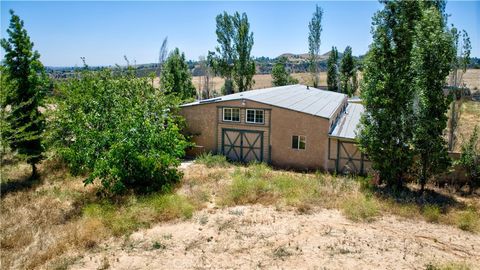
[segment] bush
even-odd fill
[[[367,197],[361,194],[357,196],[352,197],[345,200],[342,206],[343,212],[348,219],[355,221],[365,221],[369,222],[374,220],[374,217],[378,215],[379,211],[377,202],[372,198]]]
[[[106,194],[119,194],[131,189],[140,192],[148,192],[161,189],[178,180],[180,175],[176,168],[188,144],[180,131],[181,122],[175,113],[178,103],[175,98],[167,97],[159,90],[154,88],[147,78],[137,78],[129,74],[114,75],[111,71],[85,72],[60,84],[60,99],[55,101],[58,105],[50,119],[50,140],[59,155],[65,160],[73,174],[89,173],[89,177],[85,180],[85,184],[90,184],[99,178]]]
[[[200,164],[202,164],[209,168],[216,167],[228,167],[230,164],[227,160],[225,156],[221,155],[213,155],[213,154],[209,152],[210,153],[203,153],[196,158],[195,163]]]
[[[436,223],[439,221],[441,214],[440,208],[438,206],[434,205],[428,205],[424,207],[423,211],[423,215],[428,222]]]
[[[457,214],[456,222],[458,227],[462,230],[467,231],[473,232],[477,230],[478,230],[479,222],[479,217],[477,213],[472,209],[467,209],[469,210],[462,211]]]

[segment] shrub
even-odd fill
[[[477,230],[479,225],[479,217],[477,213],[472,209],[467,209],[467,210],[457,213],[456,223],[457,223],[458,228],[462,229],[463,230],[473,232]]]
[[[89,177],[85,180],[85,184],[90,184],[99,178],[105,192],[109,194],[119,194],[131,189],[141,192],[148,192],[157,190],[178,180],[180,176],[176,169],[188,143],[180,132],[181,121],[176,115],[177,102],[175,98],[167,97],[159,90],[154,88],[146,78],[136,78],[130,74],[115,75],[109,70],[97,72],[84,72],[60,84],[61,98],[56,102],[58,106],[50,119],[50,140],[57,152],[67,163],[73,174],[90,173]]]
[[[438,206],[434,205],[428,205],[424,207],[423,211],[423,215],[428,222],[436,223],[439,221],[441,214],[440,208]]]
[[[342,206],[343,212],[348,219],[355,221],[366,221],[368,222],[373,221],[374,217],[379,214],[378,204],[373,198],[367,197],[359,193],[358,196],[354,196],[349,198],[345,200]]]
[[[213,154],[209,152],[210,153],[203,153],[199,156],[196,158],[195,163],[202,164],[208,167],[208,168],[217,167],[228,167],[230,164],[227,160],[225,156],[221,155],[213,155]]]

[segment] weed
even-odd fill
[[[213,155],[213,154],[209,152],[210,153],[203,153],[196,158],[195,163],[200,164],[202,164],[209,168],[216,167],[226,167],[230,166],[230,164],[227,160],[225,156],[221,155]]]
[[[430,263],[426,265],[426,270],[467,270],[471,269],[470,266],[465,263],[454,263],[436,264]]]
[[[362,194],[358,194],[358,195],[345,200],[342,207],[343,212],[348,219],[355,221],[365,221],[369,222],[374,220],[375,216],[379,215],[378,202],[374,198],[368,197]]]
[[[441,216],[441,211],[439,207],[435,205],[428,205],[423,208],[423,215],[426,220],[427,221],[433,223],[438,223]]]
[[[458,227],[459,228],[463,230],[473,232],[477,230],[480,224],[479,223],[479,217],[477,213],[472,209],[466,209],[468,210],[458,212],[456,216],[456,223]]]
[[[155,249],[165,249],[166,247],[165,245],[157,241],[156,241],[152,244],[152,248]]]

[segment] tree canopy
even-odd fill
[[[298,80],[292,77],[286,68],[287,58],[285,57],[279,57],[276,61],[272,69],[272,85],[275,86],[281,86],[298,83]]]
[[[162,69],[161,78],[161,88],[168,94],[174,94],[183,100],[194,98],[196,94],[196,90],[192,82],[192,78],[188,66],[186,62],[184,53],[180,53],[179,49],[175,48],[171,53],[163,65]]]
[[[357,76],[357,71],[356,62],[352,54],[352,48],[349,46],[347,46],[343,54],[340,65],[340,86],[341,92],[346,94],[351,97],[356,91],[358,87]]]
[[[319,87],[319,58],[321,41],[322,23],[323,13],[323,9],[317,5],[316,6],[315,11],[312,16],[312,18],[308,25],[309,31],[308,41],[309,51],[309,65],[310,71],[312,75],[314,87]]]
[[[338,92],[339,90],[339,79],[338,74],[339,76],[338,56],[338,52],[336,48],[337,47],[332,46],[332,49],[329,55],[329,57],[327,61],[327,84],[328,90]]]

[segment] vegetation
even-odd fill
[[[346,94],[350,97],[354,95],[357,90],[358,86],[357,71],[356,61],[353,57],[352,52],[352,48],[349,46],[347,46],[344,52],[341,60],[340,69],[340,88],[342,92]]]
[[[337,49],[333,46],[328,58],[327,65],[327,84],[328,90],[338,92],[339,90],[340,85],[339,76],[338,53]]]
[[[447,151],[447,145],[443,133],[447,125],[447,111],[451,100],[445,96],[443,91],[445,80],[450,71],[452,58],[456,57],[452,43],[453,41],[449,31],[445,25],[446,21],[442,15],[445,11],[439,10],[435,7],[430,7],[422,12],[421,18],[417,24],[414,46],[412,53],[412,68],[414,75],[413,85],[416,97],[415,120],[415,125],[413,133],[413,146],[419,157],[417,162],[420,173],[419,181],[423,192],[427,180],[433,175],[445,171],[449,165],[449,159]]]
[[[240,15],[237,11],[233,16],[225,12],[216,17],[216,28],[217,41],[220,45],[215,48],[218,55],[213,54],[210,58],[212,62],[212,68],[225,79],[224,94],[230,94],[234,92],[234,81],[239,93],[251,89],[254,83],[253,76],[255,73],[255,63],[252,57],[250,56],[254,41],[253,38],[253,33],[250,32],[250,27],[246,13]]]
[[[206,166],[207,168],[218,167],[226,167],[230,166],[230,164],[227,160],[225,156],[221,155],[213,155],[213,154],[209,152],[207,153],[203,153],[200,155],[195,159],[195,163],[202,164]]]
[[[318,59],[320,52],[321,39],[322,25],[321,25],[323,14],[323,9],[316,4],[316,8],[308,27],[309,27],[308,46],[309,44],[309,68],[312,75],[313,81],[313,86],[318,88],[319,84],[319,59]]]
[[[17,155],[25,159],[27,163],[31,165],[32,171],[32,177],[36,177],[36,164],[43,159],[44,150],[42,142],[44,127],[44,118],[38,108],[43,104],[43,100],[47,90],[47,80],[43,65],[40,61],[40,55],[37,51],[33,51],[34,42],[31,42],[27,32],[24,28],[24,22],[10,9],[11,18],[9,27],[7,31],[9,39],[1,39],[0,43],[5,53],[2,70],[2,87],[1,91],[2,101],[1,107],[2,113],[2,142],[8,143],[12,151],[16,151]]]
[[[182,100],[186,100],[194,98],[196,95],[196,91],[194,86],[192,82],[191,74],[189,70],[186,62],[184,53],[180,53],[179,49],[175,48],[170,54],[162,66],[161,83],[161,89],[167,94],[174,94]]]
[[[470,139],[463,144],[461,148],[461,154],[460,158],[456,162],[456,164],[461,166],[465,171],[467,178],[470,193],[472,193],[475,188],[480,186],[480,161],[479,138],[479,131],[478,126],[475,126],[473,133],[470,137]]]
[[[279,57],[275,63],[272,69],[272,86],[281,86],[293,84],[297,84],[298,80],[292,77],[286,68],[287,58],[285,57]]]
[[[181,177],[176,168],[187,144],[185,138],[180,133],[180,120],[175,116],[176,104],[175,99],[154,88],[147,79],[134,78],[132,73],[115,76],[107,70],[98,73],[86,71],[80,74],[74,79],[67,80],[59,86],[62,99],[57,100],[57,108],[53,113],[50,123],[52,131],[51,138],[52,144],[56,151],[67,163],[73,174],[89,174],[84,184],[90,184],[99,178],[107,194],[119,194],[131,189],[141,192],[155,191],[176,181]],[[163,74],[169,74],[168,65]]]

